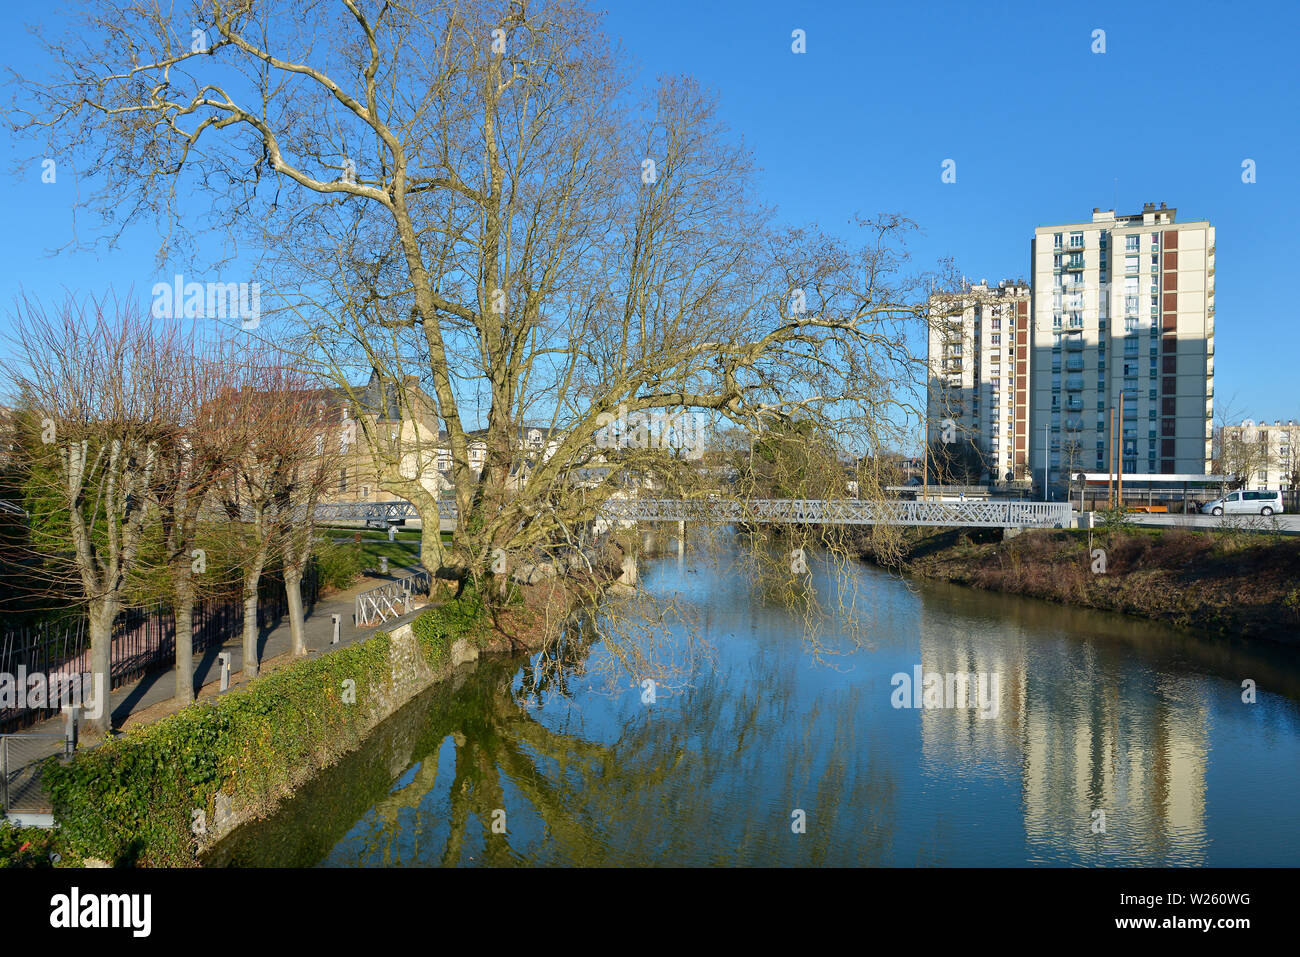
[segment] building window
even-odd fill
[[[347,469],[341,469],[339,483],[339,492],[346,492],[347,488]]]
[[[1139,249],[1140,239],[1138,235],[1129,235],[1125,237],[1125,249],[1135,251]]]
[[[1063,233],[1054,233],[1054,249],[1061,249],[1063,245]]]

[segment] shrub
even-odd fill
[[[363,563],[362,548],[356,543],[335,543],[327,537],[322,536],[317,538],[313,546],[313,554],[319,570],[321,585],[341,590],[349,587],[361,576]]]
[[[10,867],[47,868],[59,863],[75,867],[80,861],[67,859],[67,852],[61,845],[59,832],[37,827],[27,828],[14,827],[9,821],[0,819],[0,868]]]
[[[1115,532],[1127,529],[1133,524],[1129,513],[1125,507],[1118,506],[1096,510],[1101,522],[1100,527],[1107,532]]]

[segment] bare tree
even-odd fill
[[[316,528],[316,508],[343,458],[345,445],[351,437],[351,431],[345,425],[336,430],[329,427],[339,421],[333,416],[338,400],[332,391],[323,389],[298,389],[279,398],[279,411],[290,418],[278,440],[283,457],[281,467],[274,473],[275,493],[279,500],[277,512],[288,519],[281,531],[283,539],[282,558],[284,583],[290,620],[291,654],[298,656],[306,653],[302,585],[311,557]]]
[[[12,379],[42,414],[42,436],[48,473],[58,478],[52,499],[66,516],[76,580],[87,609],[91,671],[106,697],[111,688],[111,647],[114,625],[147,532],[151,498],[162,449],[174,439],[174,410],[170,406],[180,336],[176,324],[150,319],[139,307],[106,299],[68,300],[53,314],[32,300],[21,303],[15,325],[16,357],[8,364]],[[111,711],[106,700],[97,703],[99,712],[92,725],[104,732],[111,727]]]
[[[309,507],[321,487],[328,457],[317,454],[316,437],[320,432],[320,394],[302,373],[282,363],[270,349],[251,349],[241,364],[233,370],[230,384],[206,410],[214,439],[225,451],[225,466],[213,486],[222,508],[238,531],[243,588],[243,673],[254,678],[260,671],[258,612],[259,587],[263,573],[276,557],[285,561],[285,581],[289,596],[294,653],[301,654],[303,647],[300,583],[310,551],[311,516]],[[297,522],[307,526],[307,538],[289,531]]]
[[[241,237],[248,231],[278,268],[278,294],[296,319],[301,359],[320,363],[343,388],[363,369],[379,368],[395,383],[421,382],[432,395],[446,440],[421,433],[389,448],[392,436],[366,434],[385,485],[415,503],[425,527],[424,556],[464,581],[490,578],[504,551],[516,562],[578,536],[607,498],[623,492],[631,462],[622,460],[599,481],[578,478],[603,461],[595,441],[613,415],[699,412],[756,435],[795,419],[812,422],[857,457],[897,444],[902,418],[921,415],[901,393],[917,372],[904,324],[922,315],[923,278],[907,275],[906,221],[893,215],[858,222],[864,237],[859,249],[811,230],[781,228],[754,200],[750,158],[718,120],[712,97],[689,79],[669,78],[638,99],[593,14],[569,0],[520,4],[473,0],[407,6],[373,0],[268,5],[218,0],[180,9],[90,1],[70,42],[46,44],[60,74],[55,83],[22,82],[16,124],[76,156],[105,189],[88,201],[132,219],[156,213],[170,236],[199,226],[176,202],[184,189],[216,185],[202,221]],[[451,555],[441,553],[434,442],[449,451],[458,525]],[[541,452],[519,437],[534,425],[547,436]],[[678,468],[654,448],[655,468]],[[148,198],[120,211],[123,194]]]
[[[205,503],[216,490],[218,478],[224,474],[232,452],[224,443],[225,433],[212,427],[211,411],[227,385],[233,362],[231,342],[203,348],[191,336],[175,354],[175,366],[160,387],[168,389],[168,408],[174,411],[172,428],[160,450],[153,493],[159,510],[168,571],[172,585],[176,651],[176,697],[186,704],[194,700],[193,617],[198,591],[195,577],[207,573],[207,550],[198,548],[199,524]]]

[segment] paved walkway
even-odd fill
[[[353,623],[356,594],[360,592],[409,575],[415,569],[393,567],[390,577],[369,575],[352,587],[319,600],[304,620],[304,638],[308,655],[322,654],[365,640],[381,630],[387,630],[415,618],[426,605],[415,605],[410,613],[382,624],[357,628]],[[114,731],[156,721],[180,709],[180,704],[174,697],[176,674],[174,666],[151,672],[134,682],[114,690],[110,695]],[[244,686],[242,640],[240,634],[220,647],[211,647],[197,654],[195,662],[196,695],[201,699],[220,696],[220,652],[231,653],[230,691]],[[259,637],[259,655],[262,675],[296,661],[289,653],[291,642],[288,615],[272,627],[264,629]],[[31,739],[31,747],[24,748],[21,757],[11,755],[10,775],[17,775],[28,765],[63,750],[61,740]],[[23,735],[63,735],[64,718],[55,717],[24,730]],[[333,627],[332,617],[340,615],[340,640],[338,645],[332,645]],[[80,747],[92,747],[98,742],[84,732]]]

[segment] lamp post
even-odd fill
[[[1050,422],[1045,422],[1044,427],[1044,502],[1050,501],[1049,494],[1049,450],[1050,446],[1049,433],[1049,428]]]

